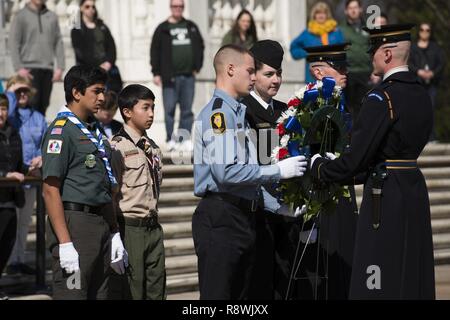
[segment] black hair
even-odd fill
[[[95,13],[94,17],[94,21],[97,22],[99,20],[101,21],[98,16],[98,12],[96,7],[94,4]],[[80,0],[79,3],[79,7],[81,8],[87,0]],[[83,24],[84,24],[82,17],[82,13],[80,10],[80,17]],[[94,2],[95,4],[95,0],[93,0]]]
[[[6,106],[9,110],[9,101],[6,95],[4,94],[0,94],[0,106]]]
[[[84,95],[87,88],[93,85],[100,84],[106,84],[108,77],[107,73],[102,68],[98,67],[91,67],[78,65],[71,68],[66,75],[64,79],[64,86],[65,96],[67,104],[69,104],[74,101],[72,90],[75,89]]]
[[[233,25],[232,29],[232,33],[233,43],[236,43],[236,39],[240,39],[239,22],[240,18],[245,14],[249,15],[251,23],[250,22],[250,27],[247,31],[246,33],[246,37],[252,37],[254,42],[258,41],[256,25],[255,26],[255,21],[252,15],[248,10],[244,9],[238,14],[238,15]]]
[[[105,102],[103,106],[99,108],[103,110],[116,112],[118,108],[118,96],[116,92],[110,90],[105,93]]]
[[[155,101],[155,96],[153,92],[148,88],[142,85],[137,84],[133,84],[124,88],[120,93],[118,99],[118,103],[120,112],[123,119],[126,123],[127,120],[122,110],[126,108],[131,109],[141,100],[150,100]]]
[[[362,7],[362,3],[361,0],[346,0],[345,7],[345,8],[349,8],[348,7],[352,2],[356,1],[358,3],[359,7]]]

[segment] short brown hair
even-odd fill
[[[0,106],[7,106],[5,107],[9,108],[9,101],[6,95],[4,94],[0,94]]]

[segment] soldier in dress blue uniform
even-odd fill
[[[350,288],[350,299],[435,299],[434,261],[429,199],[424,177],[417,166],[417,159],[427,143],[432,128],[433,118],[430,97],[407,66],[411,43],[411,25],[386,25],[379,29],[367,30],[370,34],[370,52],[373,57],[374,74],[383,77],[383,81],[365,96],[359,116],[353,129],[350,150],[334,161],[316,155],[311,159],[312,176],[325,182],[339,182],[348,180],[361,172],[370,172],[369,177],[366,182],[358,222]]]
[[[230,45],[221,48],[215,56],[214,63],[216,74],[216,88],[213,98],[200,113],[195,124],[194,175],[195,195],[202,198],[193,216],[192,226],[195,248],[198,259],[200,299],[246,299],[254,254],[255,228],[255,212],[262,207],[275,214],[281,214],[293,217],[300,215],[302,211],[298,208],[294,210],[280,205],[275,198],[270,196],[261,185],[304,175],[306,162],[304,156],[294,157],[281,161],[275,165],[258,166],[255,139],[245,118],[246,106],[238,101],[248,95],[255,82],[255,62],[249,51],[240,47]]]

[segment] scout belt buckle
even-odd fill
[[[86,158],[85,163],[86,167],[91,169],[95,167],[96,163],[96,159],[95,155],[91,154],[87,155]]]

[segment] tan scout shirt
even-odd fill
[[[158,146],[147,137],[143,137],[152,143],[152,147],[146,153],[140,148],[136,146],[142,138],[134,129],[125,124],[123,128],[133,141],[117,135],[112,138],[111,145],[113,150],[112,159],[112,168],[119,184],[120,190],[115,197],[115,205],[118,215],[133,218],[142,218],[148,216],[151,210],[157,210],[157,203],[159,195],[159,190],[162,179],[162,153]],[[150,169],[153,162],[153,170]]]

